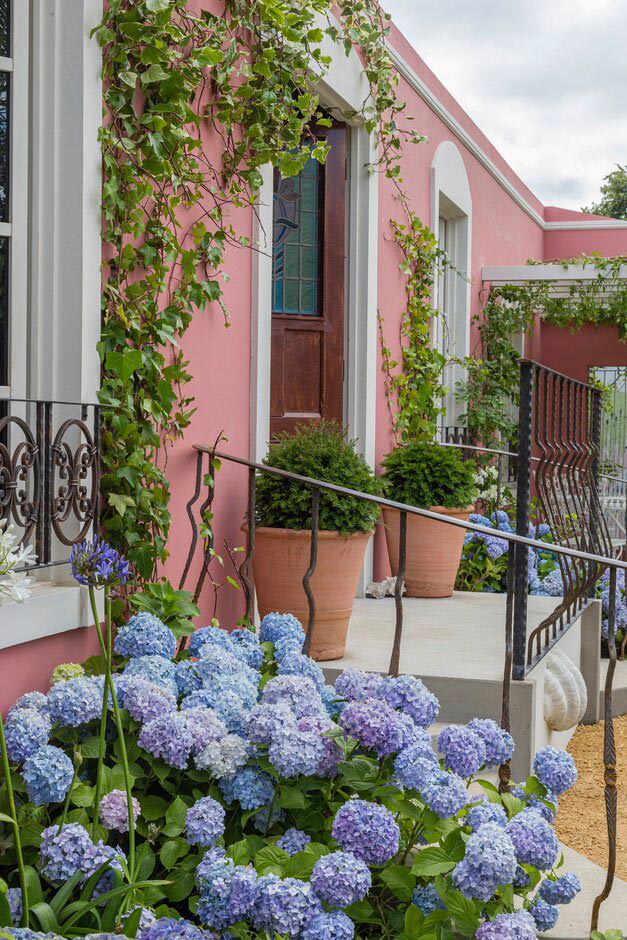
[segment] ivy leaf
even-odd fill
[[[164,11],[173,6],[172,0],[146,0],[146,7],[148,11],[153,12],[160,12]]]
[[[140,369],[142,362],[142,354],[141,350],[128,347],[122,351],[111,350],[107,353],[105,361],[105,367],[107,371],[114,373],[125,384],[134,372]]]

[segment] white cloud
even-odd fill
[[[627,96],[627,56],[624,49],[627,32],[627,4],[621,0],[411,0],[383,0],[393,19],[421,56],[519,174],[546,204],[557,204],[576,209],[598,198],[601,180],[618,162],[627,163],[627,122],[624,115]]]

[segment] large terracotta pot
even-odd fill
[[[316,607],[310,654],[315,660],[331,660],[341,658],[345,653],[347,633],[358,579],[370,533],[357,533],[347,536],[327,530],[318,532],[318,549],[317,564],[310,583]],[[292,613],[307,627],[309,616],[308,604],[302,581],[310,561],[311,531],[258,527],[255,531],[253,566],[258,608],[261,618],[270,612]]]
[[[411,597],[447,597],[452,595],[461,558],[465,534],[465,529],[408,513],[407,521],[406,566],[405,580],[406,594]],[[389,558],[393,574],[398,572],[400,511],[386,508],[383,513]],[[451,517],[468,520],[473,508],[453,509],[432,505],[429,510]]]

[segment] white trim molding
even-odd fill
[[[482,281],[494,284],[519,284],[533,282],[552,281],[558,283],[574,282],[584,280],[594,280],[598,278],[599,272],[594,264],[564,264],[557,262],[553,263],[521,265],[487,266],[482,268]],[[622,265],[618,277],[622,279],[627,279],[627,265]]]

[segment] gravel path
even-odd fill
[[[558,836],[562,842],[586,856],[600,866],[606,867],[608,850],[604,796],[603,740],[604,722],[593,725],[579,726],[568,747],[576,762],[579,775],[577,783],[573,789],[560,798],[556,826]],[[614,720],[617,755],[618,787],[618,817],[617,876],[627,881],[627,714]]]

